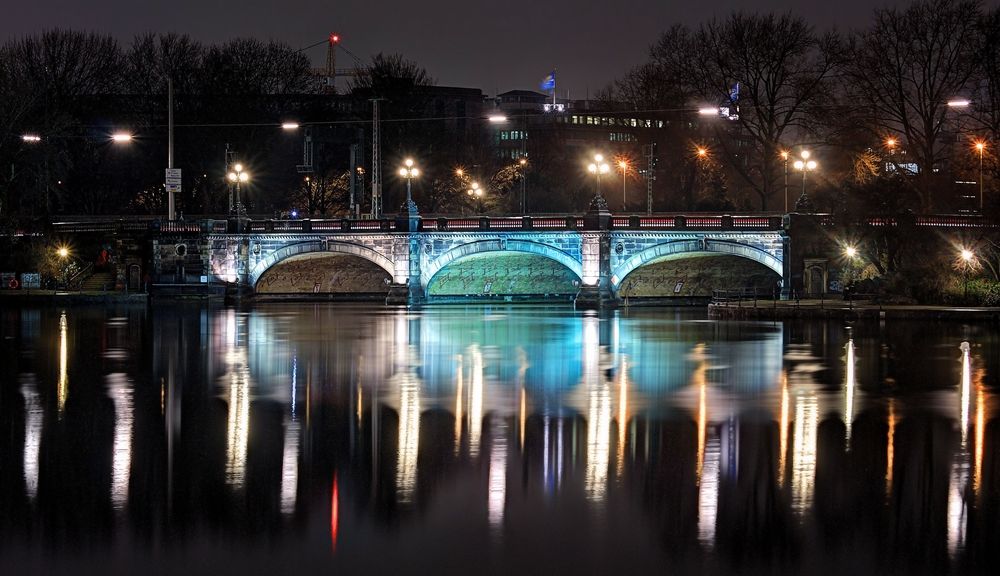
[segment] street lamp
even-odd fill
[[[119,132],[120,133],[114,133],[111,137],[112,141],[119,143],[130,142],[133,138],[132,134]]]
[[[846,298],[849,302],[850,308],[853,308],[853,296],[851,288],[854,278],[854,265],[858,255],[858,251],[856,247],[852,245],[848,245],[844,247],[844,255],[847,261],[847,273],[845,278],[843,287]]]
[[[467,192],[470,198],[474,198],[477,202],[477,211],[482,214],[482,200],[483,190],[480,186],[478,182],[471,182],[471,188]]]
[[[784,169],[784,211],[787,215],[789,209],[788,208],[788,165],[789,151],[781,151],[780,155],[783,161]]]
[[[594,161],[588,165],[588,171],[591,173],[596,175],[597,181],[597,190],[594,198],[601,197],[601,174],[606,174],[609,170],[609,165],[605,162],[602,154],[595,154],[593,158]]]
[[[414,165],[414,161],[408,157],[404,162],[404,166],[399,169],[399,175],[406,179],[406,202],[404,206],[404,211],[410,214],[417,214],[417,209],[415,204],[412,200],[411,191],[411,184],[412,178],[419,176],[420,172],[418,168]]]
[[[242,164],[237,163],[233,165],[233,171],[228,173],[228,180],[233,183],[235,190],[235,208],[237,217],[245,216],[245,210],[241,200],[241,185],[249,181],[249,174],[245,172]],[[233,209],[233,203],[231,197],[230,202],[230,213]]]
[[[626,182],[626,178],[628,170],[630,166],[628,161],[624,159],[620,159],[617,164],[622,173],[623,191],[623,211],[627,210]]]
[[[809,207],[809,201],[806,192],[806,177],[808,172],[816,169],[817,165],[815,161],[809,159],[811,154],[809,150],[802,150],[800,154],[801,159],[794,162],[794,168],[801,171],[803,176],[802,183],[802,192],[800,197],[796,203],[796,209],[803,209]]]
[[[976,255],[970,250],[966,248],[961,248],[959,254],[961,266],[963,270],[964,284],[964,292],[963,299],[967,301],[968,295],[968,285],[969,273],[975,264],[974,260]]]
[[[975,147],[978,152],[979,156],[979,205],[980,213],[982,213],[984,205],[983,182],[983,157],[986,144],[982,141],[975,142]]]
[[[528,161],[525,157],[522,157],[517,161],[520,169],[521,183],[521,203],[520,201],[521,214],[524,215],[526,211],[525,178],[526,177],[525,170],[526,170]]]

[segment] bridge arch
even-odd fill
[[[306,241],[285,246],[265,256],[254,266],[249,275],[248,284],[256,288],[257,283],[266,271],[276,264],[294,256],[311,253],[328,252],[353,255],[374,263],[392,276],[394,272],[394,267],[392,261],[378,252],[365,246],[346,242],[332,241]]]
[[[661,257],[677,254],[701,252],[727,254],[749,259],[764,265],[784,278],[782,261],[766,251],[751,245],[732,241],[694,238],[663,243],[645,249],[631,256],[612,270],[611,281],[612,290],[616,292],[624,279],[636,269]]]
[[[582,264],[571,255],[563,251],[546,244],[532,241],[511,239],[491,239],[472,242],[460,245],[442,254],[427,264],[421,277],[421,285],[426,291],[435,275],[449,264],[460,258],[486,252],[518,252],[538,255],[559,263],[569,269],[578,279],[582,278]]]

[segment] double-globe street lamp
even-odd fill
[[[406,182],[406,201],[402,208],[402,212],[415,215],[417,214],[417,208],[412,199],[411,190],[411,183],[412,179],[419,176],[420,172],[412,159],[408,158],[404,160],[404,165],[400,168],[398,172],[401,177],[405,178]]]
[[[249,181],[249,174],[245,171],[242,164],[237,163],[233,165],[233,170],[228,173],[227,177],[235,189],[235,210],[237,217],[245,216],[246,212],[241,200],[241,185]],[[234,205],[232,194],[230,197],[230,211],[232,214]]]
[[[796,210],[808,209],[810,205],[806,192],[806,177],[808,172],[816,169],[818,164],[814,161],[809,159],[811,154],[809,150],[802,150],[800,154],[801,159],[794,161],[794,168],[801,171],[803,176],[802,181],[802,192],[800,197],[796,202],[795,206]]]
[[[601,175],[608,173],[610,169],[609,165],[605,162],[602,154],[595,154],[593,158],[593,162],[590,163],[587,168],[589,172],[596,175],[597,188],[596,190],[595,199],[602,197],[601,190]]]
[[[478,182],[471,182],[471,188],[467,190],[467,194],[472,198],[476,200],[477,204],[478,213],[482,214],[482,198],[484,191],[480,186]]]

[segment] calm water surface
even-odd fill
[[[839,322],[755,323],[710,322],[700,310],[644,309],[597,315],[545,307],[439,307],[419,311],[309,304],[238,309],[215,307],[0,309],[0,573],[316,573],[366,574],[893,573],[983,573],[1000,561],[1000,491],[996,397],[1000,344],[993,328],[950,324],[896,323],[849,326]]]

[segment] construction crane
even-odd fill
[[[314,75],[323,77],[324,93],[336,93],[335,81],[337,77],[356,77],[364,65],[358,57],[341,44],[341,36],[337,33],[330,33],[325,40],[317,42],[299,50],[301,52],[320,45],[325,42],[327,46],[326,63],[325,68],[314,71]],[[370,218],[380,218],[382,205],[381,190],[380,125],[379,119],[378,100],[373,100],[372,154],[371,175],[372,196]],[[361,151],[361,143],[351,145],[350,196],[350,212],[353,218],[359,216],[364,196],[364,167],[360,165]],[[310,173],[314,172],[313,155],[313,142],[312,127],[306,126],[304,131],[303,150],[303,164],[296,166],[298,173]],[[354,68],[337,68],[337,52],[339,48],[354,61]]]
[[[323,78],[323,84],[325,89],[330,92],[335,91],[335,78],[340,77],[353,77],[358,75],[358,70],[364,66],[359,58],[341,44],[342,37],[337,33],[330,33],[326,39],[316,42],[298,50],[297,52],[304,52],[322,44],[327,44],[327,50],[325,67],[313,70],[313,74]],[[351,68],[342,68],[338,69],[336,65],[338,49],[348,55],[354,62],[355,66]]]

